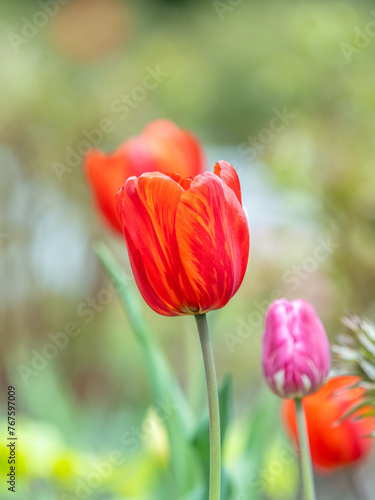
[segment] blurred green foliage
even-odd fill
[[[373,122],[375,98],[374,90],[374,3],[365,0],[232,2],[70,1],[63,5],[51,0],[57,12],[40,17],[41,1],[0,2],[0,53],[2,64],[0,83],[0,209],[1,375],[2,402],[9,384],[17,387],[20,443],[19,465],[20,500],[48,500],[75,492],[77,481],[86,481],[93,465],[104,462],[118,449],[120,437],[147,422],[153,399],[138,345],[116,294],[105,295],[111,284],[91,248],[94,241],[105,239],[127,273],[129,269],[123,242],[115,240],[94,214],[81,169],[85,141],[109,151],[127,137],[139,133],[147,121],[164,116],[195,132],[205,145],[227,145],[238,164],[241,181],[250,193],[254,172],[260,173],[270,189],[259,193],[265,211],[269,206],[271,220],[264,220],[262,212],[250,212],[252,247],[248,274],[238,294],[224,310],[210,315],[219,380],[232,371],[236,417],[229,426],[224,449],[224,465],[235,486],[249,476],[245,491],[234,488],[232,498],[293,498],[296,488],[296,463],[286,464],[275,478],[269,471],[282,441],[275,400],[262,395],[260,374],[261,314],[277,290],[289,298],[303,296],[315,303],[332,339],[339,326],[339,317],[351,309],[358,315],[375,316],[375,193]],[[175,498],[171,480],[167,431],[163,422],[157,422],[157,432],[137,441],[138,446],[92,493],[90,499]],[[153,325],[154,335],[180,383],[198,423],[205,417],[206,402],[198,341],[191,318],[160,318],[143,306],[143,317]],[[80,332],[40,370],[32,367],[47,344],[72,321]],[[332,240],[335,248],[318,265],[310,267],[318,245],[317,238]],[[154,90],[138,90],[150,69],[164,75]],[[281,195],[288,217],[280,220],[273,200]],[[191,500],[199,498],[205,481],[197,474]],[[111,132],[95,133],[103,120],[112,120]],[[273,129],[274,117],[285,112],[291,117]],[[335,485],[329,497],[340,482],[335,477],[321,488]],[[26,377],[20,365],[36,372]],[[59,176],[56,163],[66,167]],[[5,453],[0,442],[1,467]]]

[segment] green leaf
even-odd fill
[[[207,495],[205,489],[201,487],[195,489],[183,498],[183,500],[207,500]]]
[[[280,420],[279,413],[279,399],[271,393],[268,388],[264,388],[255,406],[249,419],[249,423],[246,448],[246,454],[251,456],[255,454],[262,454],[264,450],[264,442],[266,442],[272,432],[276,430]]]
[[[254,404],[252,408],[247,427],[244,433],[243,439],[245,443],[243,453],[236,466],[237,478],[236,489],[239,495],[245,495],[252,500],[257,500],[261,498],[261,494],[257,485],[264,461],[268,444],[273,440],[280,427],[279,404],[278,398],[271,393],[265,386],[258,399]]]
[[[233,492],[234,491],[232,478],[229,473],[225,467],[222,467],[221,478],[221,500],[228,500],[232,498]]]
[[[103,242],[95,246],[95,251],[114,282],[131,328],[139,344],[144,360],[154,400],[155,406],[167,406],[171,409],[164,421],[168,434],[171,450],[171,462],[179,493],[180,494],[186,493],[192,486],[194,481],[194,467],[193,451],[189,439],[193,419],[190,408],[182,392],[176,377],[171,370],[163,354],[156,341],[151,329],[145,320],[142,311],[142,307],[133,283],[125,279],[122,270],[110,250]]]
[[[263,495],[267,498],[275,500],[287,500],[296,498],[300,481],[299,476],[298,457],[297,452],[293,449],[292,445],[285,441],[285,436],[284,438],[281,433],[268,442],[260,476],[258,480],[258,490],[264,490]]]

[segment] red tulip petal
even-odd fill
[[[168,176],[176,182],[185,190],[190,188],[192,180],[194,179],[190,177],[186,178],[185,178],[176,173],[166,173],[167,177]]]
[[[177,172],[184,177],[197,175],[201,173],[204,168],[204,156],[197,140],[192,135],[176,126],[173,122],[165,119],[160,119],[152,122],[145,128],[140,138],[143,142],[149,154],[157,161],[158,165],[156,169],[164,173],[169,172]]]
[[[86,158],[86,173],[97,204],[102,215],[113,228],[122,233],[122,229],[115,206],[114,197],[120,186],[124,185],[127,178],[133,175],[139,176],[146,172],[159,171],[163,173],[172,172],[177,172],[184,178],[197,175],[204,170],[204,156],[199,143],[189,132],[180,129],[172,122],[168,120],[155,120],[149,124],[139,136],[133,137],[121,144],[117,150],[108,155],[98,150],[91,150]],[[184,189],[188,189],[188,181],[179,182]]]
[[[207,172],[196,177],[191,184],[191,188],[183,193],[177,209],[176,226],[176,233],[182,264],[198,299],[199,312],[204,312],[224,306],[237,290],[241,283],[245,273],[248,258],[249,246],[249,238],[247,221],[243,210],[234,193],[217,175]]]
[[[175,123],[170,120],[164,118],[160,118],[152,121],[147,124],[143,130],[142,135],[148,136],[171,137],[175,135],[180,130]]]
[[[105,218],[117,232],[123,233],[119,217],[116,209],[115,196],[118,190],[124,183],[126,179],[126,164],[123,155],[116,152],[111,155],[107,155],[100,150],[94,149],[87,154],[85,160],[85,172],[91,187],[97,204]]]
[[[214,173],[222,179],[235,193],[240,203],[242,204],[241,193],[241,189],[239,179],[236,171],[229,162],[224,161],[220,161],[215,164]]]
[[[142,136],[129,138],[124,145],[123,152],[132,175],[139,176],[146,172],[163,171],[163,167],[160,161],[158,153],[151,148],[147,141],[144,140]]]
[[[178,275],[181,267],[175,234],[175,223],[177,206],[184,191],[180,185],[164,174],[156,172],[142,175],[138,179],[134,177],[128,179],[125,186],[117,195],[118,212],[122,216],[125,235],[134,276],[141,293],[145,300],[153,310],[163,315],[172,316],[181,314],[181,306],[185,299],[180,295],[179,279]]]
[[[184,176],[187,176],[186,169],[186,159],[178,144],[176,146],[176,134],[180,133],[179,129],[174,123],[167,120],[155,120],[146,126],[141,135],[131,138],[126,142],[124,151],[128,162],[131,168],[133,175],[139,176],[143,173],[157,171],[164,173],[171,171],[177,171]],[[176,150],[178,157],[176,159]]]

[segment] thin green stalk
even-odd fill
[[[302,399],[295,399],[295,403],[298,429],[300,453],[301,469],[304,493],[304,500],[316,500],[314,481],[311,459],[310,450],[307,434],[307,431]]]
[[[214,360],[211,342],[210,340],[207,321],[206,314],[197,314],[195,317],[199,334],[203,356],[206,376],[207,387],[209,408],[210,430],[210,469],[209,492],[209,500],[220,500],[221,470],[221,454],[220,431],[220,418],[218,392]]]

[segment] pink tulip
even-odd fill
[[[262,358],[263,372],[267,383],[273,392],[283,398],[301,398],[309,395],[319,390],[328,377],[330,366],[330,348],[325,330],[314,308],[306,301],[301,299],[290,302],[285,299],[280,299],[273,302],[267,311],[263,341],[263,354]]]

